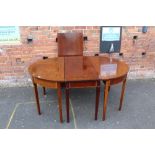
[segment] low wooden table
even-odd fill
[[[62,111],[62,105],[61,86],[65,84],[66,90],[66,98],[67,118],[67,122],[69,122],[69,89],[71,88],[92,87],[96,87],[96,93],[95,116],[95,120],[97,120],[99,100],[100,88],[100,81],[103,81],[105,84],[104,94],[103,115],[102,117],[104,121],[105,120],[107,104],[108,94],[110,86],[111,85],[123,82],[119,109],[120,111],[122,106],[127,74],[129,69],[128,65],[124,62],[114,59],[113,58],[111,63],[108,57],[98,56],[74,56],[70,57],[63,57],[53,58],[42,60],[40,60],[32,64],[29,68],[29,72],[31,75],[34,87],[34,89],[36,100],[37,105],[38,113],[41,114],[40,109],[38,93],[37,89],[37,85],[40,85],[44,87],[54,88],[58,90],[58,102],[59,108],[60,122],[64,121],[63,120]],[[117,64],[117,70],[115,74],[102,76],[101,75],[100,71],[101,65],[105,65],[103,64]]]

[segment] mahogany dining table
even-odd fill
[[[74,87],[78,88],[79,82],[84,87],[86,87],[90,85],[93,85],[97,87],[100,87],[100,82],[104,82],[105,86],[104,87],[104,96],[103,109],[102,120],[105,120],[106,115],[107,103],[110,86],[122,82],[122,88],[120,100],[119,110],[121,110],[122,106],[125,89],[127,76],[129,69],[128,65],[123,61],[121,61],[117,59],[112,58],[112,62],[109,57],[105,56],[72,56],[70,57],[60,57],[50,58],[42,60],[38,60],[32,64],[30,65],[28,69],[33,83],[36,102],[38,113],[40,116],[41,112],[40,108],[39,99],[37,85],[48,88],[52,88],[57,89],[58,99],[59,115],[61,124],[63,122],[62,107],[62,96],[61,89],[64,85],[66,89]],[[101,73],[105,71],[102,71],[101,66],[107,65],[108,64],[115,65],[116,69],[114,73],[110,74],[107,71],[103,74]],[[98,110],[98,106],[99,106],[98,102],[96,102],[95,107],[95,120],[97,120]],[[69,96],[66,95],[66,102],[70,102],[68,101]],[[67,111],[67,116],[69,116],[69,111]],[[97,90],[100,91],[100,89]]]

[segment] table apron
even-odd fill
[[[58,88],[58,84],[59,82],[50,81],[36,78],[33,78],[33,82],[44,87],[49,88]]]
[[[68,83],[69,88],[84,88],[95,87],[97,86],[97,82],[98,80],[96,81],[71,81],[65,82]],[[64,82],[51,81],[35,78],[33,78],[33,82],[44,87],[51,88],[58,88],[58,83],[64,83]],[[110,83],[110,85],[118,84],[119,83],[125,81],[123,80],[127,78],[127,75],[124,75],[124,76],[117,78],[113,79],[109,79]],[[103,80],[104,84],[107,80]]]
[[[103,80],[104,84],[106,81],[110,81],[110,85],[114,85],[122,82],[127,78],[127,74],[125,75],[124,75],[118,78],[106,80]]]
[[[65,82],[68,83],[68,87],[71,88],[82,88],[95,87],[97,86],[97,81],[76,81],[72,82]]]

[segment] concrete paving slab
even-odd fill
[[[65,123],[65,122],[62,124],[59,123],[59,117],[57,103],[53,103],[52,105],[46,102],[47,103],[43,102],[45,103],[42,102],[41,107],[42,114],[40,115],[37,114],[35,105],[33,104],[35,103],[27,103],[21,104],[19,105],[13,118],[9,127],[10,128],[27,128],[40,129],[61,128],[74,128],[74,126],[73,122],[69,123]]]
[[[11,104],[7,102],[1,102],[0,100],[0,129],[6,128],[7,125],[11,116],[13,109],[14,111],[15,105],[16,104],[11,103]]]
[[[51,129],[70,129],[79,128],[86,129],[90,128],[94,129],[98,128],[109,129],[140,129],[144,128],[149,129],[155,128],[155,80],[128,80],[124,99],[124,103],[122,111],[118,111],[120,94],[121,90],[121,84],[112,86],[109,94],[107,110],[106,120],[102,122],[103,96],[103,92],[104,86],[102,86],[101,91],[99,110],[98,119],[97,121],[94,120],[95,102],[95,88],[83,89],[72,89],[70,95],[70,123],[66,123],[65,95],[63,88],[63,114],[64,120],[63,124],[59,124],[59,117],[57,101],[57,91],[52,89],[47,89],[47,94],[45,98],[42,93],[42,89],[43,88],[39,87],[39,94],[42,114],[40,117],[37,113],[36,109],[35,100],[32,87],[24,87],[4,88],[0,88],[0,128],[12,128],[21,129],[25,128],[36,129],[44,128]]]

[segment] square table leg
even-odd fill
[[[60,121],[62,124],[63,120],[62,109],[62,98],[61,85],[60,83],[57,83],[58,88],[57,89],[58,99],[59,113]]]
[[[37,86],[37,84],[33,83],[34,87],[34,91],[36,102],[38,114],[41,115],[40,107],[39,98]]]
[[[70,121],[69,110],[69,83],[66,83],[66,91],[65,89],[66,93],[66,105],[67,119],[67,123],[71,122]]]
[[[95,111],[95,120],[97,120],[98,114],[98,108],[99,104],[100,90],[100,81],[97,81],[96,94],[96,98]]]
[[[125,78],[122,85],[122,90],[120,100],[119,110],[120,112],[122,107],[124,95],[126,83],[126,78]]]
[[[46,90],[44,86],[43,89],[43,95],[46,95]]]
[[[109,91],[110,84],[110,80],[107,80],[105,83],[104,96],[103,110],[103,115],[102,119],[104,122],[106,115],[107,103]]]

